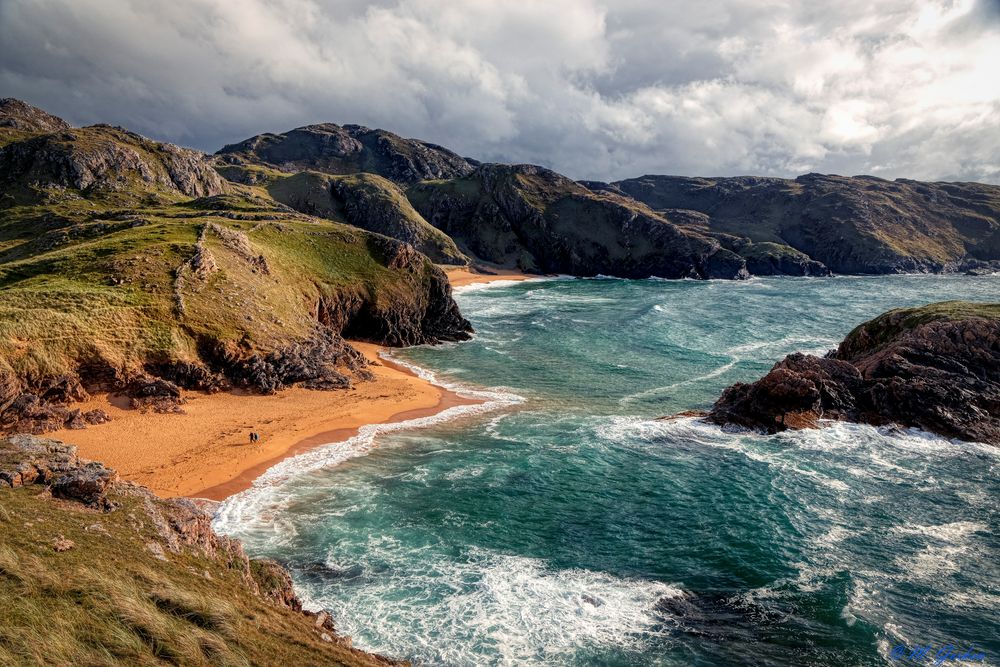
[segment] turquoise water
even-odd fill
[[[709,406],[727,384],[761,376],[773,363],[794,350],[820,353],[834,346],[853,326],[889,308],[951,298],[1000,299],[1000,277],[900,276],[820,279],[770,278],[744,282],[549,280],[461,291],[457,300],[479,333],[472,342],[406,350],[395,355],[445,383],[481,393],[485,406],[391,429],[366,429],[360,436],[283,463],[221,509],[216,526],[245,540],[249,552],[286,562],[308,605],[327,608],[358,647],[434,665],[887,665],[897,645],[976,645],[993,665],[1000,663],[1000,448],[942,440],[927,434],[846,424],[770,437],[724,431],[691,418],[656,422],[655,417]]]

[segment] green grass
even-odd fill
[[[106,515],[72,502],[55,500],[39,487],[0,490],[0,597],[0,665],[251,665],[302,664],[357,665],[376,664],[372,658],[337,643],[324,642],[311,619],[249,592],[244,571],[220,555],[213,558],[192,547],[177,553],[165,550],[166,560],[159,560],[146,545],[162,540],[141,501],[133,497],[115,496],[122,508]],[[57,553],[52,544],[59,536],[74,542],[73,548]],[[251,561],[250,576],[265,576],[268,570]],[[266,591],[270,583],[264,578],[258,582]]]
[[[98,196],[49,204],[19,205],[0,212],[0,368],[26,379],[73,372],[82,364],[94,364],[127,374],[152,361],[196,360],[199,340],[248,343],[251,349],[267,351],[310,336],[316,324],[312,310],[321,293],[344,288],[372,299],[401,297],[423,278],[386,267],[371,251],[366,233],[347,225],[290,212],[248,187],[226,195],[124,209]],[[177,281],[177,274],[196,252],[198,239],[205,227],[231,230],[244,236],[253,256],[263,255],[272,271],[265,276],[213,232],[205,236],[219,269],[205,281]],[[178,300],[186,306],[182,316],[178,311]]]

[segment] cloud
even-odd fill
[[[238,3],[204,0],[150,3],[133,0],[0,0],[0,95],[18,96],[78,124],[113,122],[159,138],[209,150],[263,131],[280,131],[311,122],[362,123],[437,142],[477,159],[540,163],[577,178],[615,179],[649,173],[722,175],[748,173],[788,176],[808,171],[1000,182],[1000,79],[993,70],[1000,59],[1000,4],[993,0],[862,1],[704,0],[696,4],[677,0],[555,0],[518,3],[482,0],[244,0]]]

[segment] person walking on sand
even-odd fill
[[[253,432],[250,432],[250,444],[253,444],[259,441],[259,436],[255,431],[251,431]]]

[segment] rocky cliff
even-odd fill
[[[636,201],[611,193],[596,193],[550,170],[530,165],[483,164],[466,177],[448,180],[428,181],[412,186],[406,193],[417,210],[429,222],[455,239],[459,246],[486,261],[531,272],[558,273],[586,276],[604,274],[632,278],[655,276],[670,278],[746,278],[745,261],[713,238],[680,227]]]
[[[389,345],[406,345],[468,338],[471,328],[454,303],[445,274],[412,245],[350,225],[297,212],[277,201],[264,188],[224,181],[203,154],[152,141],[118,128],[99,126],[30,134],[0,147],[0,183],[4,186],[0,222],[0,428],[34,432],[100,423],[107,415],[77,411],[72,405],[94,390],[121,391],[138,409],[181,410],[184,389],[216,390],[239,386],[269,393],[293,383],[319,389],[344,387],[368,377],[362,357],[343,339],[344,335]],[[356,202],[352,208],[358,221],[366,214]],[[373,213],[389,206],[376,201]]]
[[[0,137],[17,133],[29,133],[52,132],[69,129],[69,124],[64,120],[15,98],[2,98],[0,102]]]
[[[846,177],[811,174],[792,179],[745,177],[707,179],[664,176],[646,176],[602,186],[627,195],[671,217],[678,210],[694,212],[689,224],[705,233],[742,238],[758,247],[761,243],[776,244],[799,253],[837,273],[849,274],[952,271],[978,267],[982,263],[995,262],[994,269],[1000,268],[1000,187],[974,183],[925,183],[902,179],[890,181],[868,176]]]
[[[442,238],[429,234],[424,221],[447,234],[467,258],[530,270],[589,275],[740,278],[749,275],[806,275],[1000,270],[1000,187],[971,183],[937,183],[811,174],[792,179],[750,177],[708,178],[648,176],[611,183],[588,181],[576,183],[554,172],[530,165],[483,165],[435,145],[360,126],[319,124],[280,134],[264,134],[224,148],[217,155],[222,172],[251,184],[269,169],[290,173],[313,171],[341,177],[362,172],[380,176],[404,187],[415,213],[400,205],[397,194],[352,176],[335,187],[306,188],[314,197],[298,191],[302,183],[293,179],[284,182],[285,203],[305,212],[331,210],[330,217],[350,215],[347,222],[410,242],[439,262],[462,261]]]
[[[1000,305],[963,302],[944,302],[917,308],[890,311],[854,329],[835,351],[823,358],[795,353],[780,362],[763,378],[751,384],[736,384],[725,390],[707,418],[718,424],[731,424],[772,433],[786,429],[816,426],[820,419],[849,420],[879,425],[892,423],[919,428],[948,437],[1000,445]]]
[[[214,533],[209,513],[188,499],[161,500],[142,486],[120,481],[115,472],[98,463],[80,460],[73,446],[30,436],[16,436],[0,440],[0,592],[0,664],[77,664],[124,665],[169,663],[178,665],[261,664],[388,665],[392,661],[350,648],[350,639],[339,635],[329,614],[304,612],[286,571],[275,562],[249,559],[238,541]]]
[[[472,172],[473,164],[449,150],[437,145],[413,139],[406,139],[388,131],[355,125],[338,126],[329,122],[298,128],[282,134],[263,134],[223,148],[216,154],[225,162],[231,164],[267,164],[289,172],[312,170],[333,174],[375,173],[400,184],[408,184],[427,179],[460,177]]]

